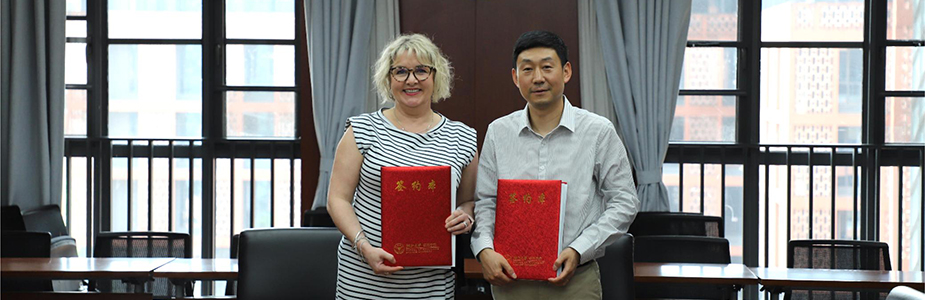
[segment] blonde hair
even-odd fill
[[[415,54],[417,59],[423,64],[434,67],[433,81],[435,85],[431,101],[435,103],[450,97],[453,79],[453,69],[449,61],[437,46],[426,36],[419,34],[405,34],[396,38],[385,47],[381,53],[373,68],[372,80],[383,103],[394,101],[391,91],[390,79],[391,81],[390,69],[397,55],[404,52]]]

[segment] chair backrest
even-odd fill
[[[724,223],[722,217],[712,216],[706,216],[698,214],[690,213],[658,212],[639,212],[635,218],[628,231],[637,237],[645,236],[664,235],[684,235],[718,237],[724,237]]]
[[[635,299],[633,261],[634,237],[630,234],[625,234],[610,245],[606,247],[604,257],[597,259],[600,269],[600,277],[603,295],[602,299]]]
[[[239,249],[239,270],[237,292],[237,298],[242,300],[253,299],[334,299],[338,263],[337,250],[342,234],[335,228],[310,228],[276,228],[247,230],[241,233]]]
[[[64,236],[69,235],[68,230],[63,220],[60,208],[57,204],[51,204],[27,211],[23,213],[22,217],[25,223],[26,230],[33,231],[46,231],[51,233],[52,237]]]
[[[634,252],[635,262],[689,263],[708,263],[729,264],[731,260],[728,240],[719,237],[689,236],[677,235],[673,236],[635,236],[635,248]],[[688,284],[668,284],[636,283],[636,296],[640,298],[704,299],[727,299],[731,292],[732,286],[728,285]]]
[[[712,263],[727,264],[731,262],[731,259],[728,240],[724,238],[696,236],[685,236],[678,235],[674,236],[635,236],[635,262],[661,262],[684,263]]]
[[[2,206],[0,218],[0,230],[9,231],[25,231],[26,229],[21,212],[20,208],[16,205],[12,205],[8,206]]]
[[[885,300],[920,300],[925,299],[925,294],[920,291],[911,288],[906,286],[897,286],[891,290]]]
[[[104,232],[96,235],[94,247],[94,257],[167,257],[192,258],[192,248],[190,235],[185,233],[167,232]],[[155,280],[145,284],[146,292],[159,296],[170,296],[175,290],[174,286],[165,278],[155,278]],[[117,280],[100,280],[97,288],[102,292],[133,292],[133,286]],[[188,295],[192,293],[192,285],[186,287]]]
[[[19,257],[24,258],[46,258],[50,257],[51,242],[51,235],[47,232],[9,231],[3,231],[0,234],[0,257],[7,258]],[[5,279],[0,279],[0,291],[5,292],[17,292],[52,291],[52,282],[48,280],[24,279]]]
[[[891,270],[888,244],[874,241],[842,240],[791,240],[788,244],[787,268],[836,269],[865,270]],[[860,291],[808,290],[793,289],[785,292],[784,299],[808,299],[812,298],[819,299],[831,298],[860,299],[882,299],[886,293]]]
[[[234,259],[238,259],[238,253],[240,237],[240,234],[234,234],[231,239],[230,258]],[[231,296],[236,294],[237,280],[226,280],[225,296]]]
[[[304,210],[301,223],[302,227],[335,227],[333,220],[327,211],[326,207],[319,207],[313,210]]]
[[[788,268],[840,269],[865,270],[891,270],[888,245],[882,242],[850,240],[791,240],[788,244]]]

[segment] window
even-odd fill
[[[761,1],[694,1],[677,107],[663,175],[673,210],[716,214],[718,199],[725,201],[727,237],[731,242],[748,234],[759,234],[759,244],[750,246],[758,251],[741,253],[743,262],[772,267],[786,266],[786,241],[798,238],[835,238],[880,240],[889,243],[897,270],[921,269],[925,257],[917,242],[923,235],[913,229],[921,227],[922,176],[925,135],[925,63],[925,36],[919,26],[925,20],[919,0],[843,0],[819,1],[769,0]],[[725,197],[716,197],[718,186],[725,190]],[[732,211],[741,223],[732,225]],[[727,226],[741,226],[740,233]],[[734,24],[735,30],[718,24]],[[881,25],[870,20],[887,20]],[[865,37],[865,32],[878,33]]]
[[[66,133],[64,208],[75,217],[67,222],[77,241],[80,253],[91,253],[92,231],[145,230],[188,232],[192,235],[194,257],[227,257],[231,235],[253,226],[286,226],[299,224],[301,212],[301,156],[297,131],[299,116],[296,107],[299,89],[296,70],[306,59],[296,55],[297,44],[304,47],[305,37],[296,37],[301,1],[230,0],[226,1],[122,0],[96,1],[67,0],[65,129]],[[196,295],[207,295],[219,285],[197,285]],[[91,205],[100,205],[102,215],[84,216]],[[249,205],[252,181],[256,198],[254,208]],[[258,163],[254,170],[240,162],[252,159]],[[87,229],[89,218],[100,223]],[[241,201],[247,202],[247,220],[241,214],[246,210]],[[96,32],[107,32],[108,36],[92,36]],[[204,19],[202,15],[219,16]]]

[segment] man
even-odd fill
[[[476,227],[471,240],[472,250],[481,262],[485,279],[493,285],[492,292],[495,299],[601,299],[600,271],[595,259],[603,256],[605,247],[626,233],[637,211],[638,203],[626,151],[611,122],[607,119],[571,105],[563,93],[565,84],[570,80],[572,72],[564,42],[552,32],[533,31],[522,34],[514,47],[512,79],[527,103],[526,108],[494,120],[488,127],[479,165],[476,189]],[[566,212],[564,222],[564,242],[567,247],[553,264],[557,270],[561,267],[561,274],[545,281],[518,280],[511,266],[504,257],[493,250],[493,240],[497,184],[498,179],[564,180],[568,183]]]

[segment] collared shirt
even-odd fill
[[[605,247],[626,233],[635,216],[639,205],[625,148],[609,120],[580,108],[573,107],[563,95],[564,106],[559,124],[544,137],[534,131],[530,125],[527,107],[495,120],[489,125],[480,157],[476,190],[475,216],[477,225],[472,235],[471,248],[477,256],[483,249],[494,248],[493,239],[496,204],[497,179],[508,179],[562,180],[568,182],[566,210],[564,222],[564,244],[580,253],[580,264],[603,256]]]

